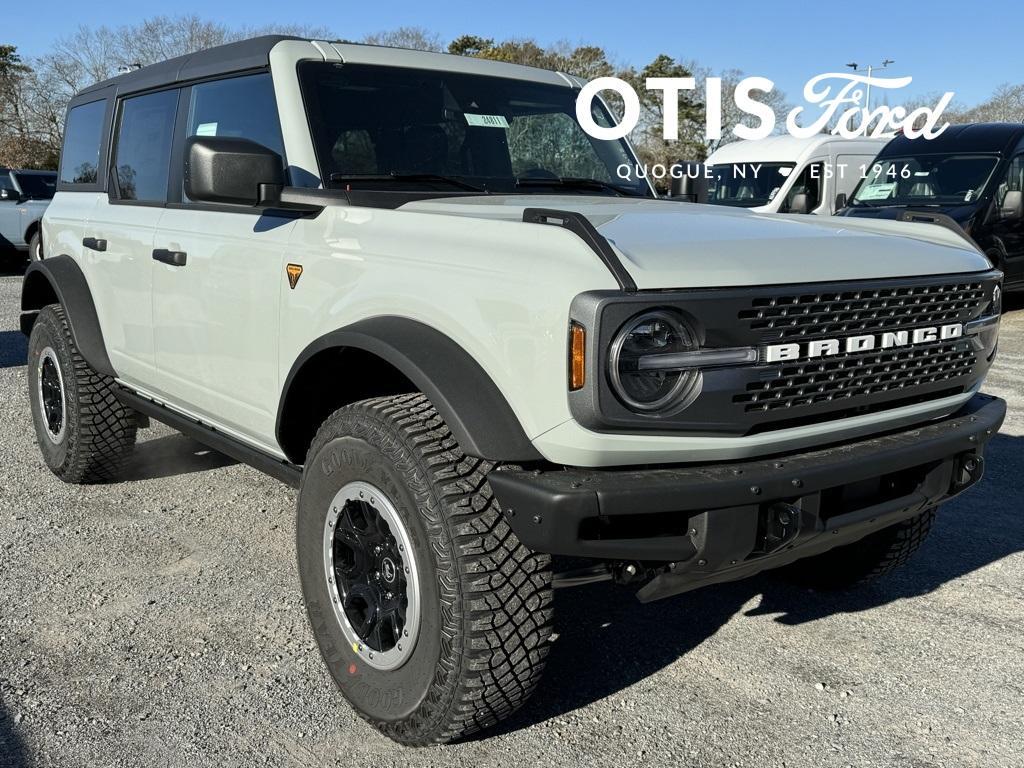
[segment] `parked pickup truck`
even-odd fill
[[[575,119],[579,81],[566,74],[459,56],[264,36],[140,69],[82,91],[70,102],[58,191],[42,222],[48,259],[31,264],[23,281],[22,328],[29,336],[28,397],[42,457],[57,477],[74,484],[114,480],[147,417],[154,417],[300,488],[296,523],[299,572],[309,619],[327,669],[355,709],[384,733],[405,744],[447,742],[492,725],[524,703],[537,685],[551,644],[556,588],[605,579],[633,587],[644,602],[789,565],[791,577],[818,588],[846,588],[903,564],[924,538],[941,503],[974,485],[983,476],[983,447],[1003,422],[1005,403],[980,392],[998,343],[1002,275],[960,235],[933,225],[774,215],[659,199],[645,179],[618,179],[616,168],[639,165],[628,142],[590,139]],[[594,120],[612,126],[609,110],[595,101]]]
[[[5,250],[27,251],[30,259],[37,261],[43,259],[43,251],[40,221],[56,190],[56,173],[48,171],[0,169],[0,251]]]

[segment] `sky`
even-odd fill
[[[912,84],[899,93],[908,97],[954,90],[958,102],[969,106],[983,100],[1002,82],[1024,82],[1024,63],[1019,54],[1024,26],[1024,1],[994,0],[970,3],[942,0],[875,3],[815,3],[774,0],[693,3],[687,0],[634,2],[555,2],[551,0],[461,0],[377,3],[310,0],[288,3],[249,0],[183,1],[172,5],[154,0],[110,0],[87,4],[77,0],[46,0],[44,15],[36,3],[7,2],[0,13],[0,43],[14,44],[26,58],[46,53],[52,41],[82,25],[120,26],[161,14],[174,15],[191,13],[232,26],[262,26],[278,22],[325,26],[343,38],[357,40],[367,34],[403,26],[419,26],[437,33],[446,41],[466,33],[501,39],[530,37],[545,45],[561,41],[601,44],[617,63],[642,66],[661,52],[719,70],[736,68],[774,81],[793,103],[801,102],[804,83],[816,74],[846,70],[846,63],[871,64],[894,59],[885,76],[913,76]],[[902,101],[894,93],[889,102],[895,105]]]

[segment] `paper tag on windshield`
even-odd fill
[[[894,183],[873,184],[866,186],[858,193],[857,197],[861,200],[880,200],[889,198],[897,185]]]
[[[203,136],[210,137],[217,136],[218,122],[212,122],[210,123],[204,123],[197,126],[195,134],[197,136]]]
[[[506,128],[510,127],[507,120],[503,115],[489,115],[464,113],[467,122],[470,126],[481,127]]]

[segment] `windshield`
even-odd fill
[[[708,191],[708,202],[712,204],[751,207],[766,205],[773,200],[795,167],[793,163],[730,163],[712,165]]]
[[[851,202],[853,206],[869,207],[947,205],[969,204],[980,197],[998,161],[998,157],[985,155],[936,154],[897,158],[878,159],[860,182]]]
[[[575,89],[520,80],[459,73],[392,67],[307,62],[300,65],[299,73],[322,178],[334,188],[391,191],[401,190],[537,194],[544,193],[652,195],[646,182],[635,174],[635,162],[624,142],[596,140],[586,134],[575,119]],[[612,127],[612,118],[595,99],[594,118],[597,125]],[[631,175],[620,179],[619,168]]]
[[[36,173],[15,173],[14,175],[23,195],[33,199],[52,199],[56,191],[56,174]]]

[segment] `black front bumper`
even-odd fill
[[[490,484],[515,533],[524,544],[536,551],[601,559],[674,564],[671,570],[640,591],[641,599],[654,599],[708,583],[736,579],[847,543],[934,506],[971,486],[983,476],[983,446],[998,430],[1006,413],[1005,401],[986,395],[975,395],[959,412],[938,421],[857,442],[767,459],[710,465],[644,469],[564,469],[548,471],[500,470],[489,475]]]

